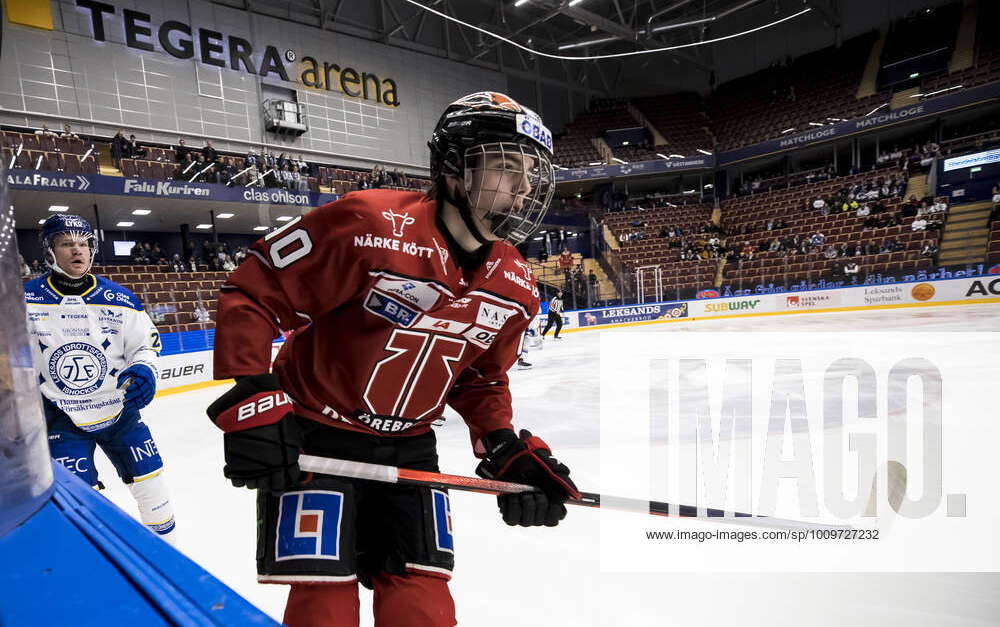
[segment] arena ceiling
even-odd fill
[[[670,84],[707,87],[713,73],[721,82],[755,69],[745,64],[748,53],[761,68],[772,62],[776,47],[791,57],[888,24],[892,20],[925,7],[945,4],[950,0],[211,0],[216,4],[242,9],[501,71],[507,75],[600,95],[618,94],[637,82],[662,89]],[[680,50],[614,59],[582,61],[545,58],[544,54],[567,56],[609,55],[697,43],[758,28],[786,18],[785,22],[755,32],[752,53],[747,39],[735,38],[722,43],[699,45]],[[510,39],[538,53],[533,54],[424,9],[418,4],[460,21]]]

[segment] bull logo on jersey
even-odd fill
[[[530,282],[533,278],[530,270],[530,266],[526,262],[516,259],[515,258],[514,262],[522,271],[523,274],[526,281]]]
[[[48,377],[63,393],[73,396],[81,396],[91,394],[100,388],[108,372],[107,358],[99,348],[84,342],[71,342],[56,349],[48,360]]]
[[[384,218],[392,223],[393,233],[394,237],[403,237],[405,227],[415,222],[414,218],[409,217],[408,213],[398,214],[391,209],[388,210],[381,213]]]

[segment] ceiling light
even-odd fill
[[[130,221],[120,221],[122,222],[118,222],[116,226],[121,227],[130,227],[134,225],[134,222]]]
[[[661,153],[656,153],[659,157],[664,159],[668,159],[669,157],[666,156]]]
[[[148,215],[152,212],[151,211],[147,209],[136,209],[132,211],[132,215],[143,216]]]
[[[812,122],[807,123],[811,126],[823,126],[823,124],[822,123]]]
[[[709,151],[702,149],[698,148],[696,151],[705,155],[711,155],[713,154]]]
[[[291,216],[280,216],[276,218],[277,221],[282,222],[286,222],[291,220],[294,218]]]
[[[881,109],[889,105],[889,103],[884,103],[871,111],[864,116],[862,117],[866,117],[869,115],[871,115]]]
[[[676,154],[672,154],[671,153],[670,158],[681,158],[681,159],[685,158],[684,155]]]
[[[52,205],[47,209],[51,212],[59,212],[68,211],[70,207],[66,206],[56,205]]]
[[[613,160],[618,162],[622,164],[627,164],[628,162],[619,158],[615,157],[613,157]]]
[[[198,229],[209,229],[213,226],[210,224],[200,224],[195,227]]]
[[[604,165],[603,162],[599,161],[597,162],[591,162],[587,165],[592,166]]]
[[[253,228],[254,231],[266,231],[270,228],[266,226],[258,226]]]
[[[571,6],[575,6],[581,3],[584,0],[570,0],[568,6],[573,7]]]
[[[791,127],[781,131],[781,134],[787,134],[787,133],[795,131],[795,127]]]
[[[40,225],[44,224],[46,220],[44,219],[40,219],[38,222],[39,226]]]
[[[516,2],[514,4],[515,7],[518,7],[526,3],[529,0],[516,0]]]
[[[216,215],[216,218],[221,219],[228,219],[233,217],[235,215],[232,213],[221,213]]]

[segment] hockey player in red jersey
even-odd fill
[[[373,589],[376,625],[394,627],[455,625],[454,603],[446,586],[455,562],[447,491],[299,473],[299,453],[434,471],[438,470],[433,423],[450,404],[467,422],[480,476],[535,485],[538,492],[498,497],[502,517],[508,525],[556,525],[566,515],[565,500],[580,497],[566,467],[553,458],[545,442],[525,431],[514,433],[507,372],[516,361],[524,332],[539,310],[538,291],[530,269],[513,245],[524,241],[541,222],[554,191],[550,134],[536,114],[500,93],[479,92],[462,98],[446,108],[429,142],[434,186],[429,194],[383,190],[357,192],[315,210],[262,238],[222,288],[215,341],[215,377],[237,379],[237,384],[209,407],[209,416],[224,432],[225,474],[235,485],[258,489],[258,580],[292,584],[284,618],[288,625],[357,626],[359,619],[358,581]],[[271,341],[283,330],[296,330],[280,351],[270,372]]]

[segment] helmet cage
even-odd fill
[[[517,245],[526,240],[541,224],[555,191],[555,178],[550,156],[536,145],[517,142],[494,142],[478,144],[466,149],[463,158],[464,187],[470,210],[485,210],[491,234]]]

